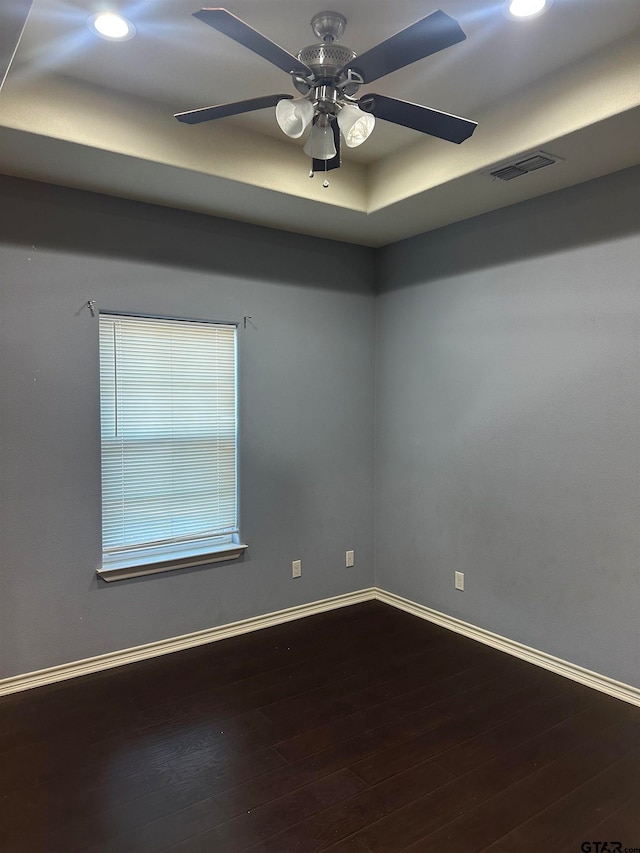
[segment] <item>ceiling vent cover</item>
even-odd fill
[[[491,178],[505,181],[509,181],[554,164],[561,161],[562,158],[547,153],[542,151],[538,151],[521,157],[514,161],[503,165],[487,173]]]

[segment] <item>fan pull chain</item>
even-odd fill
[[[327,161],[325,161],[325,179],[322,184],[323,188],[328,188],[329,186],[329,182],[326,177],[327,169]],[[308,178],[313,178],[314,174],[313,167],[309,172]]]

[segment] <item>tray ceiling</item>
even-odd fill
[[[380,245],[638,163],[640,135],[638,69],[640,9],[636,0],[557,0],[545,15],[520,23],[504,17],[501,3],[472,0],[440,0],[439,7],[460,21],[468,40],[376,81],[375,91],[474,119],[480,124],[473,138],[458,146],[379,121],[366,144],[345,153],[343,167],[329,175],[330,187],[308,177],[309,164],[298,142],[282,136],[272,110],[190,127],[175,122],[174,112],[278,92],[295,91],[284,73],[191,16],[198,6],[184,0],[119,5],[137,27],[137,37],[120,44],[98,40],[85,23],[98,7],[88,1],[34,0],[20,38],[20,16],[28,4],[17,0],[2,13],[6,17],[4,54],[18,44],[0,95],[0,170],[6,173],[368,245]],[[438,7],[413,0],[345,0],[334,7],[349,20],[342,42],[360,53]],[[315,40],[308,22],[322,8],[316,0],[235,0],[226,7],[292,53]],[[563,159],[561,163],[507,184],[490,180],[484,173],[515,155],[541,148]]]

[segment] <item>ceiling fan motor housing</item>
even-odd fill
[[[338,72],[346,65],[355,59],[356,53],[348,47],[332,43],[320,43],[305,47],[298,53],[297,58],[313,70],[315,81],[314,85],[325,84],[338,84],[343,81],[337,81]],[[294,84],[298,90],[305,94],[309,89],[309,82],[295,77]],[[350,95],[357,90],[358,83],[351,81],[347,84],[350,90],[346,93]]]
[[[321,41],[303,48],[297,55],[298,59],[313,71],[314,78],[312,82],[294,75],[293,83],[302,94],[306,94],[313,88],[330,85],[341,88],[342,93],[351,96],[357,91],[359,83],[349,79],[338,79],[339,72],[356,58],[356,53],[348,47],[336,43],[343,34],[348,20],[339,12],[324,11],[315,15],[310,22],[313,32]]]

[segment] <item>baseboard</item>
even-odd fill
[[[0,680],[0,696],[10,694],[104,670],[213,642],[339,608],[374,599],[377,593],[374,588],[353,592],[243,620],[221,626],[85,659]]]
[[[607,677],[509,639],[381,589],[373,587],[289,608],[217,627],[85,659],[0,680],[0,696],[22,691],[213,642],[339,608],[375,599],[497,649],[634,705],[640,706],[640,689]]]
[[[640,689],[589,670],[512,640],[386,591],[375,588],[375,599],[475,640],[607,694],[636,706],[640,706]]]

